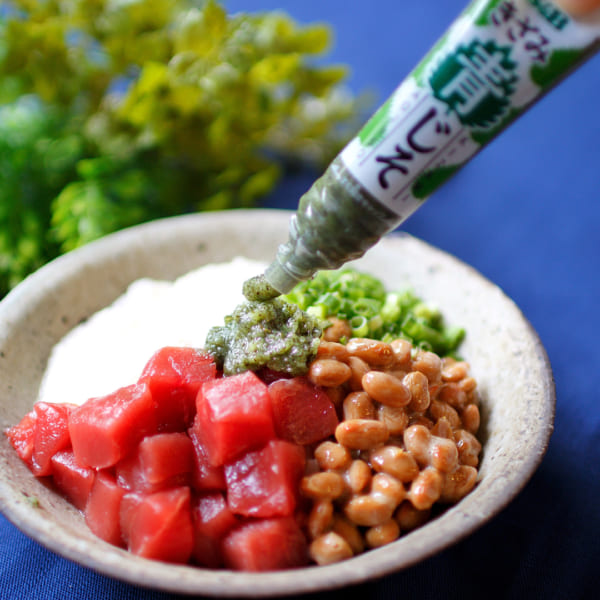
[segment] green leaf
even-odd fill
[[[323,168],[359,128],[365,98],[356,98],[343,87],[348,70],[342,65],[329,65],[319,56],[331,46],[333,32],[326,23],[302,25],[281,11],[229,15],[224,4],[213,0],[70,0],[62,1],[12,0],[13,11],[7,11],[0,22],[0,104],[0,150],[0,295],[45,261],[117,229],[152,219],[195,211],[254,206],[273,189],[285,167],[298,164]]]

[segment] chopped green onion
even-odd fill
[[[442,332],[435,329],[423,321],[419,320],[411,315],[403,323],[402,329],[422,347],[420,343],[428,343],[429,349],[433,349],[437,354],[446,354],[449,350],[446,339]]]
[[[434,349],[431,343],[426,340],[422,340],[417,343],[417,346],[420,350],[429,351],[435,350]]]
[[[464,328],[458,327],[449,327],[444,330],[444,334],[448,348],[454,350],[461,344],[464,339],[466,332]]]
[[[423,302],[419,302],[413,306],[413,311],[415,316],[419,319],[433,326],[437,325],[440,321],[441,317],[441,313],[437,308],[427,304]]]
[[[316,305],[308,306],[305,311],[307,313],[314,317],[318,320],[325,320],[328,314],[327,308],[322,304],[318,304]]]
[[[318,272],[312,280],[298,284],[285,298],[322,321],[332,317],[348,321],[354,337],[367,337],[389,341],[399,338],[409,339],[414,347],[432,350],[441,355],[453,355],[464,338],[465,330],[459,327],[448,327],[444,324],[442,312],[437,308],[424,302],[410,289],[388,292],[381,281],[371,275],[359,272],[347,267],[339,270]]]
[[[372,336],[376,335],[378,331],[382,328],[383,324],[383,319],[378,313],[376,315],[370,318],[368,323],[369,325],[369,330]]]
[[[381,302],[373,299],[367,298],[359,298],[354,304],[353,309],[356,314],[362,315],[368,318],[378,314],[381,309]]]
[[[366,317],[362,316],[354,316],[349,321],[353,336],[356,337],[366,337],[369,333],[369,326]]]
[[[402,313],[402,306],[399,294],[395,293],[387,293],[385,300],[380,312],[382,319],[386,322],[394,322],[400,320]]]

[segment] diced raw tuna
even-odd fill
[[[136,492],[128,492],[123,495],[120,506],[119,521],[122,539],[126,546],[129,546],[131,535],[131,528],[135,513],[137,509],[145,497],[147,495]]]
[[[181,487],[159,492],[145,496],[137,506],[131,510],[131,521],[129,525],[129,550],[138,556],[173,563],[187,563],[191,557],[194,545],[194,539],[190,500],[191,496],[189,487]]]
[[[268,571],[308,565],[308,543],[303,531],[306,516],[298,485],[306,467],[305,447],[333,435],[338,422],[335,408],[326,393],[303,377],[289,377],[265,369],[258,375],[251,372],[221,378],[211,356],[190,348],[166,347],[155,354],[147,364],[138,382],[102,397],[92,398],[81,406],[40,403],[6,434],[12,446],[37,476],[51,475],[58,490],[83,512],[90,530],[106,542],[125,548],[139,556],[160,561],[250,571]]]
[[[194,447],[194,469],[192,475],[192,488],[196,491],[200,492],[214,490],[226,490],[226,484],[222,465],[217,466],[213,466],[209,461],[206,449],[202,441],[199,433],[200,427],[191,427],[188,433]]]
[[[54,404],[43,402],[37,402],[33,408],[37,416],[33,440],[32,471],[36,476],[46,476],[52,474],[52,466],[51,459],[54,454],[69,447],[71,443],[68,427],[68,419],[75,406],[71,404]]]
[[[139,383],[147,383],[149,387],[156,406],[158,427],[159,431],[185,431],[191,426],[196,412],[196,397],[202,383],[214,379],[217,371],[215,362],[211,355],[191,347],[164,347],[156,352],[145,366],[139,379]]]
[[[252,517],[292,516],[298,501],[299,481],[305,470],[305,451],[303,447],[283,440],[272,440],[259,450],[251,451],[234,461],[225,465],[225,477],[227,484],[227,498],[230,509],[236,514]]]
[[[214,380],[203,384],[197,398],[198,419],[193,423],[204,443],[210,463],[215,466],[221,465],[248,450],[259,447],[275,437],[270,399],[266,385],[252,372],[248,371],[241,374]]]
[[[121,504],[125,491],[119,486],[111,473],[100,471],[97,475],[91,490],[85,509],[85,522],[93,533],[108,543],[119,546],[123,546],[120,523],[120,514]]]
[[[248,522],[233,530],[225,537],[222,545],[225,564],[229,569],[259,572],[266,571],[284,569],[302,566],[308,563],[307,541],[296,521],[293,517],[279,517]]]
[[[118,389],[113,393],[105,396],[93,398],[71,412],[69,419],[69,429],[72,445],[77,461],[82,465],[100,469],[112,466],[131,452],[143,437],[156,432],[157,426],[153,400],[147,384],[135,384]]]
[[[333,434],[338,424],[338,419],[335,407],[324,390],[314,385],[304,377],[295,377],[291,379],[280,379],[270,384],[268,388],[272,403],[275,429],[278,436],[298,444],[308,445],[325,439]]]
[[[210,568],[217,568],[223,566],[223,559],[221,549],[222,539],[232,528],[238,524],[238,520],[229,508],[222,492],[212,492],[195,499],[192,510],[195,534],[195,541],[193,554],[194,562],[199,565]]]
[[[57,488],[74,506],[80,510],[84,510],[93,485],[96,474],[95,470],[88,467],[83,467],[79,465],[75,459],[74,452],[70,449],[57,452],[51,458],[53,478],[54,483]]]
[[[162,433],[146,437],[139,444],[135,451],[116,465],[117,482],[126,489],[147,493],[152,493],[171,487],[177,487],[190,484],[194,467],[194,450],[192,440],[184,433],[175,432],[171,433]]]
[[[35,430],[37,415],[34,409],[22,418],[19,423],[7,429],[5,433],[18,455],[27,465],[31,470],[32,464],[32,460]]]

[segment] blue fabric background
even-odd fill
[[[539,334],[553,366],[558,396],[555,429],[546,457],[528,485],[502,513],[464,541],[411,569],[366,585],[326,594],[328,599],[345,598],[350,591],[367,598],[471,599],[597,599],[600,588],[600,411],[599,373],[600,295],[600,160],[600,55],[592,59],[500,136],[407,221],[403,229],[461,258],[500,286],[520,307]],[[231,0],[225,3],[232,10],[284,9],[302,22],[324,20],[334,25],[337,39],[328,59],[352,66],[351,85],[355,91],[371,89],[382,102],[431,46],[463,6],[462,0],[440,0],[351,2],[347,0]],[[68,562],[36,545],[0,516],[0,600],[77,600],[81,599],[164,600],[175,596],[125,585]],[[298,174],[289,178],[264,205],[279,208],[295,208],[298,197],[310,184],[315,174]]]

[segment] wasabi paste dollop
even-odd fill
[[[226,376],[250,370],[257,371],[264,367],[280,372],[288,373],[293,376],[301,375],[307,372],[308,364],[316,355],[322,333],[322,329],[317,319],[303,311],[299,307],[280,298],[264,301],[250,300],[239,305],[231,315],[226,316],[224,326],[211,327],[206,338],[205,348],[213,357]]]
[[[266,280],[266,278],[264,274],[252,278],[245,281],[243,285],[243,294],[248,301],[264,301],[273,299],[281,294]]]

